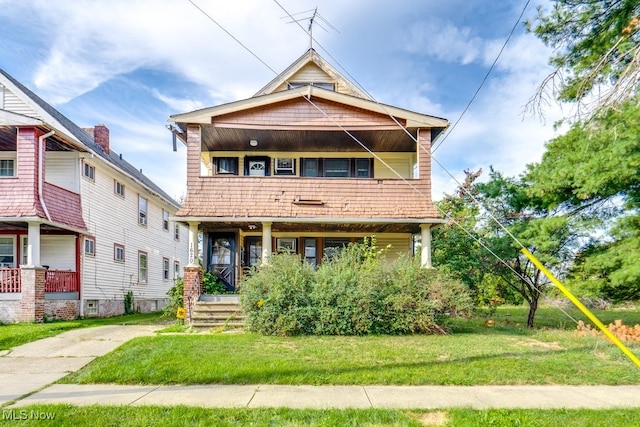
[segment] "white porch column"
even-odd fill
[[[38,267],[41,265],[40,254],[40,223],[34,222],[28,222],[28,234],[27,257],[27,265],[33,267]],[[22,244],[19,241],[18,244]]]
[[[264,264],[268,262],[268,258],[271,256],[272,250],[272,227],[271,229],[272,223],[270,222],[262,222],[262,263]]]
[[[431,224],[420,224],[421,232],[421,266],[424,268],[432,268],[431,249]]]
[[[189,254],[188,263],[187,267],[199,267],[198,261],[199,259],[198,234],[198,230],[199,222],[189,222]]]

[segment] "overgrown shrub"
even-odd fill
[[[184,282],[183,278],[177,278],[174,283],[174,286],[166,293],[169,297],[169,301],[163,309],[163,316],[171,318],[175,318],[177,313],[177,309],[184,307]]]
[[[309,264],[301,262],[297,255],[285,254],[280,254],[270,258],[270,262],[259,270],[255,270],[243,280],[240,295],[240,300],[244,311],[247,317],[245,323],[250,330],[267,335],[297,335],[310,333],[310,323],[309,313],[311,304],[310,297],[314,272]]]
[[[382,256],[383,252],[377,249],[373,240],[360,244],[350,245],[330,260],[326,259],[316,271],[297,255],[279,254],[271,257],[268,265],[256,270],[242,282],[240,297],[249,330],[270,335],[295,335],[299,334],[340,335],[436,333],[444,333],[447,317],[469,314],[473,303],[467,289],[463,284],[440,270],[421,268],[417,260],[405,256],[389,264]]]

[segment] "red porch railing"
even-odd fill
[[[21,293],[21,280],[20,269],[16,268],[0,268],[0,293]]]
[[[77,272],[71,271],[51,270],[47,270],[45,277],[45,292],[79,292],[79,281]]]
[[[71,271],[51,270],[47,270],[45,274],[45,292],[79,292],[79,282],[77,272]],[[21,293],[21,274],[19,268],[0,268],[0,293]]]

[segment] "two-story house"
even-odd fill
[[[286,250],[296,252],[315,265],[344,245],[375,234],[379,247],[392,246],[390,255],[413,252],[414,235],[421,235],[423,266],[430,266],[430,229],[443,221],[431,200],[431,143],[448,125],[448,120],[376,102],[325,61],[315,50],[311,49],[251,98],[171,116],[170,121],[187,147],[187,197],[175,218],[190,225],[190,265],[195,267],[198,256],[197,233],[203,234],[203,266],[218,275],[231,288],[236,287],[245,267],[263,262],[273,252]]]
[[[181,276],[188,257],[187,228],[171,220],[180,205],[144,175],[110,148],[109,129],[103,125],[82,129],[4,71],[0,69],[0,322],[27,321],[60,318],[71,319],[80,316],[109,316],[124,313],[125,295],[133,296],[132,309],[145,312],[159,310],[166,302],[167,292],[176,276]]]

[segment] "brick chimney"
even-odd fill
[[[93,137],[95,142],[100,146],[101,146],[106,154],[109,154],[110,150],[109,146],[110,138],[109,133],[109,129],[103,124],[99,124],[94,127],[93,132]]]

